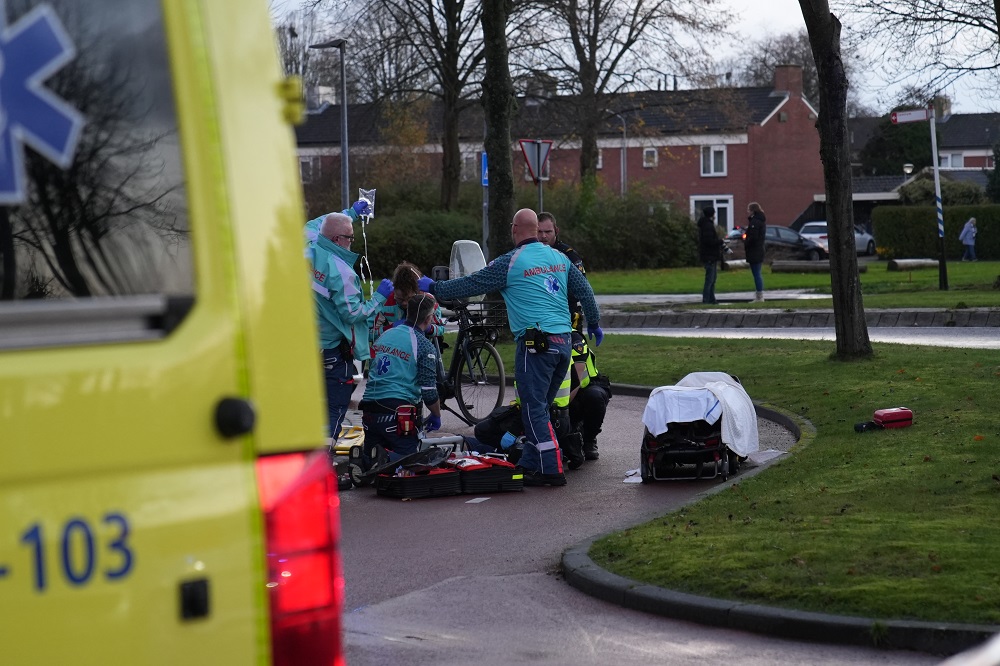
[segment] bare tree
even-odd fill
[[[520,40],[533,48],[518,50],[525,69],[554,81],[559,92],[573,93],[580,100],[572,112],[581,142],[580,165],[581,178],[587,180],[595,175],[598,156],[597,135],[608,115],[607,97],[634,84],[636,74],[665,61],[674,63],[676,70],[690,71],[708,59],[704,46],[706,35],[725,32],[730,16],[720,9],[716,0],[539,0],[536,21],[526,22]]]
[[[461,155],[459,141],[459,125],[462,112],[470,105],[482,76],[483,48],[480,21],[481,3],[462,0],[368,0],[358,19],[362,25],[376,25],[383,31],[382,38],[395,49],[406,56],[407,61],[386,63],[392,72],[407,74],[396,82],[409,87],[398,91],[403,95],[428,95],[441,101],[442,173],[440,203],[443,208],[450,209],[456,204],[461,174]]]
[[[887,71],[905,73],[896,80],[901,81],[915,71],[922,75],[923,87],[938,92],[969,74],[986,73],[992,84],[987,91],[992,95],[1000,78],[1000,27],[998,23],[1000,0],[902,0],[836,0],[837,10],[857,20],[854,30],[867,44],[876,44]]]
[[[869,337],[862,300],[853,228],[852,187],[846,110],[848,82],[840,47],[842,22],[831,13],[828,0],[799,0],[818,73],[820,104],[818,123],[820,138],[820,155],[823,162],[830,244],[831,283],[835,322],[837,357],[844,359],[870,357],[873,351]]]
[[[283,68],[287,75],[295,75],[301,77],[308,107],[318,106],[319,90],[324,86],[340,91],[340,81],[339,55],[335,49],[310,49],[310,45],[327,41],[337,29],[327,22],[321,20],[315,11],[302,9],[288,13],[276,24],[276,39]],[[354,87],[349,79],[348,86],[352,88],[350,97],[354,99]]]
[[[734,74],[734,82],[746,86],[767,86],[772,84],[774,68],[778,65],[789,64],[802,66],[803,76],[803,96],[817,106],[820,99],[818,74],[807,32],[803,29],[798,32],[764,36],[758,39],[750,40],[739,54],[723,65]],[[854,80],[862,57],[859,49],[844,47],[842,60],[848,80]],[[854,85],[848,87],[848,113],[850,117],[874,115],[874,111],[864,106]]]

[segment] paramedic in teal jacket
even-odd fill
[[[440,429],[440,405],[436,386],[437,352],[426,336],[432,327],[436,300],[430,294],[417,294],[408,301],[406,322],[389,329],[378,338],[372,347],[375,355],[371,365],[363,398],[359,404],[363,414],[362,422],[367,443],[378,444],[390,452],[390,459],[416,452],[419,445],[418,432],[420,424],[419,415],[411,422],[412,432],[403,433],[397,420],[396,409],[404,405],[418,406],[422,400],[430,412],[425,424],[428,431]]]
[[[549,407],[566,375],[570,362],[572,329],[569,311],[570,298],[575,297],[581,301],[587,321],[589,334],[598,346],[604,336],[599,325],[600,314],[592,289],[584,276],[565,255],[537,240],[538,221],[535,212],[529,209],[521,209],[514,215],[511,230],[515,248],[472,275],[437,283],[426,277],[420,280],[419,289],[432,293],[440,300],[468,297],[499,290],[507,305],[509,325],[516,341],[515,378],[521,402],[526,441],[519,465],[522,469],[525,485],[566,485],[557,439],[550,422]]]
[[[323,361],[327,394],[329,435],[336,441],[354,389],[354,360],[364,361],[370,358],[368,323],[373,314],[392,292],[392,282],[384,279],[370,299],[364,300],[360,281],[353,267],[359,256],[349,249],[353,240],[352,216],[347,213],[331,213],[323,217],[315,239],[308,244],[306,255],[311,263],[313,291],[317,309],[321,353]],[[350,210],[356,220],[359,204],[364,210],[366,202],[359,202]],[[306,225],[307,236],[315,220]]]

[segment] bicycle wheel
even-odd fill
[[[462,355],[455,384],[455,396],[462,414],[473,424],[482,420],[503,403],[505,390],[505,374],[502,359],[494,347],[486,341],[478,340],[470,343],[466,349],[467,354],[459,347],[454,352]]]

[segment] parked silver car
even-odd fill
[[[828,230],[826,221],[810,221],[803,224],[799,232],[802,235],[813,240],[822,245],[825,250],[829,253]],[[868,256],[874,255],[876,251],[876,246],[873,236],[860,227],[856,226],[854,228],[856,252]]]

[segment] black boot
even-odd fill
[[[575,432],[563,436],[560,440],[560,446],[566,460],[567,466],[570,470],[575,470],[581,467],[585,460],[582,437],[579,433]]]
[[[583,444],[583,452],[584,456],[587,461],[599,460],[599,455],[597,443],[596,440],[585,441]]]

